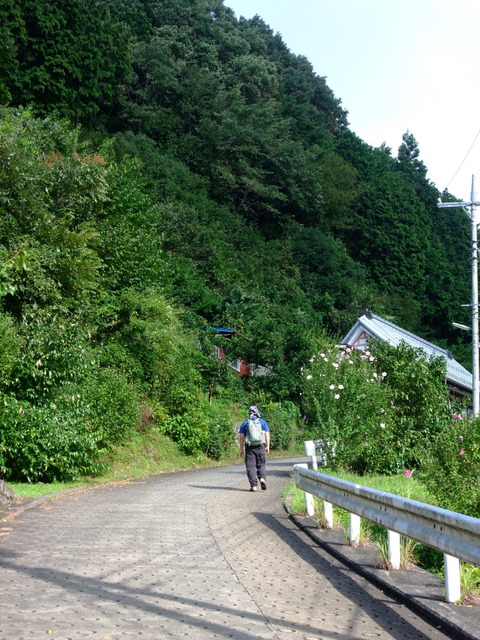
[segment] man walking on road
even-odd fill
[[[245,457],[246,472],[250,485],[250,491],[257,491],[258,482],[260,482],[262,490],[266,490],[266,459],[265,455],[269,453],[270,441],[270,430],[266,421],[260,417],[259,409],[255,406],[249,407],[249,418],[240,425],[239,432],[239,437],[240,455]]]

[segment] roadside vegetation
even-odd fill
[[[42,496],[74,488],[87,487],[92,487],[102,484],[128,481],[163,473],[225,465],[245,464],[239,454],[239,448],[234,444],[220,461],[214,460],[205,454],[187,455],[181,449],[170,437],[160,434],[157,429],[153,427],[145,430],[127,442],[115,446],[100,459],[105,471],[95,476],[80,476],[75,481],[67,482],[38,483],[8,482],[9,487],[20,497],[28,499]],[[303,444],[294,444],[288,449],[278,449],[271,452],[268,458],[281,457],[295,457],[303,454]]]

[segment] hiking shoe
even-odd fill
[[[250,488],[250,491],[253,492],[257,491],[257,487],[256,485],[252,485]]]
[[[266,480],[265,478],[260,478],[260,482],[262,490],[266,490],[267,489]]]

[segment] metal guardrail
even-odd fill
[[[325,501],[327,505],[333,504],[344,509],[358,517],[362,517],[385,527],[388,531],[406,536],[444,553],[446,562],[446,585],[447,601],[454,602],[460,598],[460,576],[459,559],[480,566],[480,519],[475,518],[356,484],[309,469],[301,465],[294,465],[296,486],[304,491]],[[399,552],[389,550],[389,557],[399,558]],[[354,537],[351,531],[350,540],[354,542]],[[359,532],[359,524],[355,529]],[[458,563],[458,577],[456,567]]]

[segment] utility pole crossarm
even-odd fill
[[[438,208],[464,208],[474,206],[480,206],[480,201],[476,201],[478,202],[446,202],[448,203],[439,202],[437,205]]]

